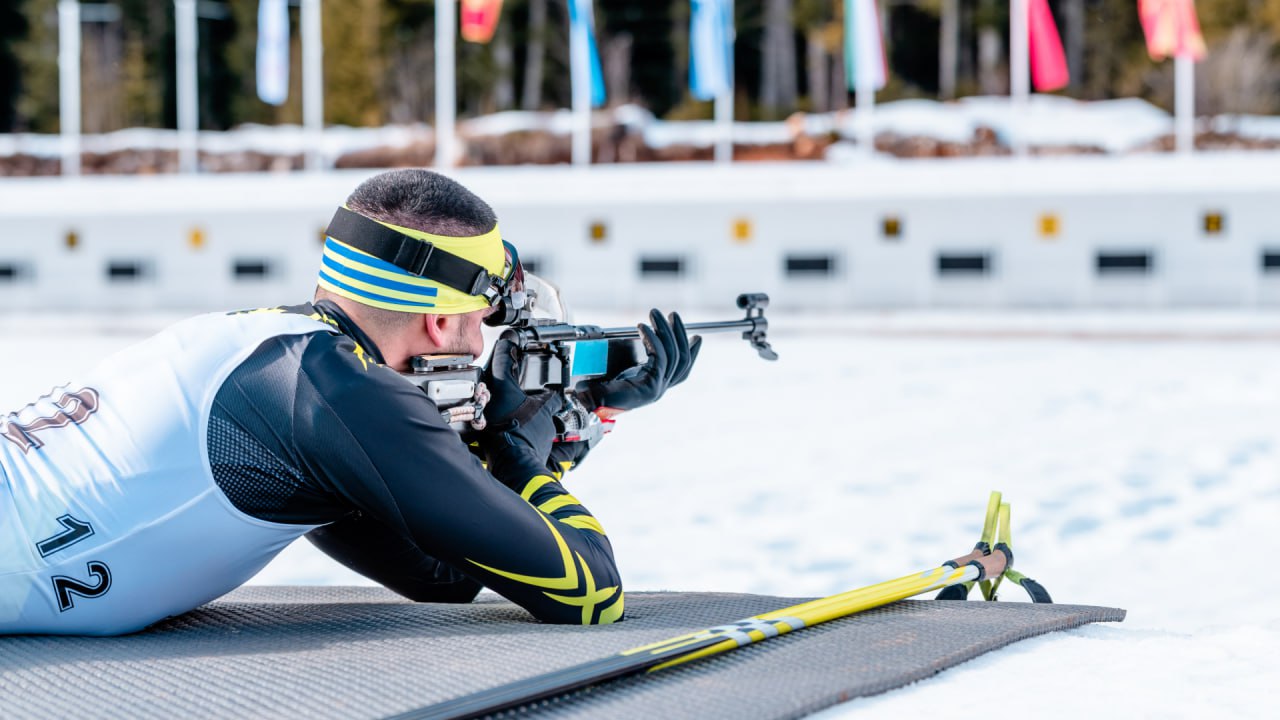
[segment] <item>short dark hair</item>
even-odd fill
[[[480,235],[491,231],[497,224],[496,215],[488,204],[454,180],[438,173],[424,169],[401,169],[381,173],[361,183],[346,200],[349,209],[377,220],[434,234],[455,237]]]

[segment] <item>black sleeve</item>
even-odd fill
[[[470,603],[482,588],[480,583],[424,552],[412,541],[366,515],[358,513],[312,531],[305,536],[316,547],[345,566],[412,600],[419,602]]]
[[[507,486],[496,480],[443,420],[425,393],[393,371],[370,361],[348,337],[316,334],[303,351],[292,420],[295,451],[311,477],[395,535],[411,540],[422,552],[443,562],[522,606],[542,621],[587,624],[614,622],[623,616],[623,594],[611,547],[598,521],[558,483],[559,475],[544,468]]]

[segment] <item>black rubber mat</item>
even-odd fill
[[[471,605],[414,604],[379,588],[323,587],[246,587],[204,607],[128,637],[108,638],[31,636],[0,637],[0,718],[379,718],[678,635],[795,604],[798,599],[721,593],[627,593],[627,621],[604,627],[538,625],[519,608],[487,593]],[[1124,610],[1082,606],[967,602],[903,601],[656,674],[625,679],[508,714],[571,718],[797,718],[854,697],[880,693],[929,676],[978,655],[1024,638],[1094,622],[1123,620]]]

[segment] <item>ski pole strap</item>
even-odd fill
[[[1015,570],[1010,569],[1005,572],[1005,576],[1011,581],[1023,588],[1029,595],[1033,603],[1040,603],[1051,604],[1053,601],[1047,590],[1041,584],[1034,580]]]

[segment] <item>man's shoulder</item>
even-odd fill
[[[376,388],[391,392],[414,390],[413,385],[402,378],[398,372],[384,365],[356,339],[344,334],[333,334],[323,333],[309,336],[292,344],[300,354],[301,370],[318,389],[333,392],[365,391]]]
[[[241,309],[218,313],[211,313],[205,317],[222,317],[251,322],[260,321],[299,325],[304,326],[315,325],[317,329],[326,329],[334,333],[340,332],[337,321],[310,303]]]

